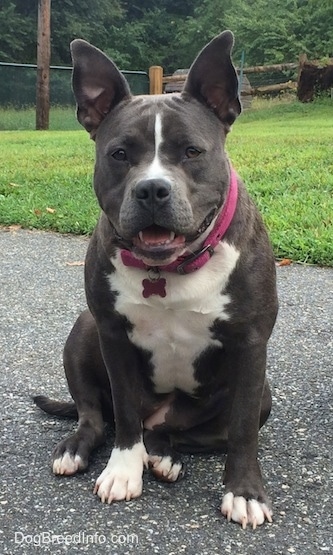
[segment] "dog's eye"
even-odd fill
[[[187,148],[185,152],[186,157],[190,159],[197,158],[201,153],[201,151],[195,147],[191,146]]]
[[[118,161],[125,161],[127,160],[127,156],[125,150],[123,149],[118,149],[111,154],[114,159]]]

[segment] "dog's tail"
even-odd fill
[[[37,406],[47,413],[59,417],[75,419],[78,419],[78,413],[74,402],[62,402],[50,399],[44,395],[33,396],[33,400]]]

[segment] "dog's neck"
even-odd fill
[[[202,247],[195,252],[189,255],[180,257],[168,265],[157,267],[152,267],[147,265],[132,254],[132,252],[124,249],[121,250],[121,258],[124,265],[126,266],[155,271],[157,274],[162,271],[165,272],[175,272],[179,274],[186,274],[191,273],[199,269],[206,264],[214,253],[214,249],[224,236],[230,225],[234,215],[237,203],[238,193],[237,176],[235,171],[231,166],[230,177],[230,183],[227,196],[220,213],[216,220],[215,225],[204,241]]]

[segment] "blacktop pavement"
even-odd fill
[[[188,476],[178,484],[165,485],[158,482],[146,471],[144,478],[144,492],[140,499],[110,506],[102,504],[92,492],[94,482],[108,460],[111,442],[96,453],[87,473],[71,478],[58,478],[52,475],[49,464],[52,447],[75,427],[75,422],[47,417],[33,405],[30,395],[46,394],[58,399],[69,399],[61,361],[64,341],[76,317],[85,305],[83,282],[83,261],[88,242],[86,238],[23,230],[0,230],[0,344],[1,352],[0,393],[1,427],[0,554],[63,554],[90,553],[178,555],[182,553],[194,555],[230,554],[237,555],[306,555],[333,554],[332,471],[333,269],[293,265],[277,268],[280,303],[279,318],[269,345],[268,371],[273,391],[273,413],[260,435],[260,461],[274,512],[274,523],[243,531],[238,525],[226,522],[219,512],[224,458],[217,454],[185,456]]]

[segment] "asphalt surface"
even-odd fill
[[[69,399],[61,362],[63,343],[76,317],[85,305],[82,266],[87,245],[87,239],[39,232],[0,230],[0,327],[1,368],[0,377],[1,440],[0,554],[65,553],[93,553],[177,555],[183,553],[197,555],[229,554],[238,555],[288,554],[311,555],[333,553],[332,496],[332,452],[333,270],[294,265],[278,268],[280,307],[279,319],[269,346],[269,374],[273,392],[274,405],[272,415],[260,435],[260,461],[274,512],[274,521],[253,531],[225,521],[219,512],[224,458],[219,455],[186,456],[187,477],[178,484],[164,485],[155,481],[147,471],[144,477],[144,491],[140,500],[104,506],[92,492],[94,482],[108,460],[111,445],[101,448],[95,455],[87,473],[71,478],[56,478],[50,471],[50,454],[54,445],[73,430],[76,423],[49,417],[34,407],[30,395],[47,394],[58,399]]]

